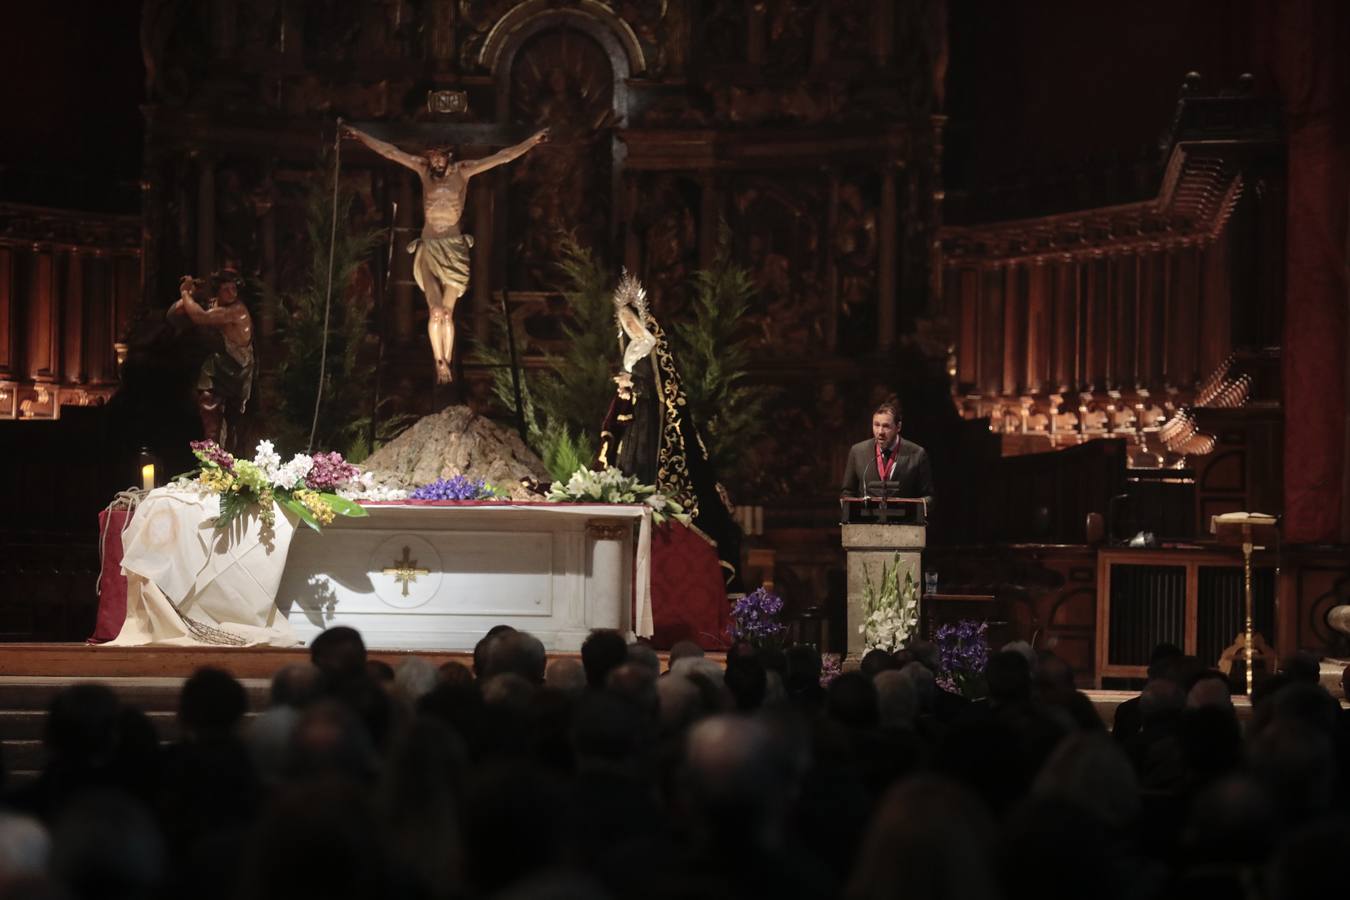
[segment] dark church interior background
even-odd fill
[[[409,257],[385,249],[415,233],[418,203],[410,176],[347,144],[341,153],[355,220],[383,237],[342,298],[369,307],[362,350],[376,366],[381,420],[428,414],[454,399],[508,422],[484,354],[505,301],[527,368],[560,351],[566,307],[556,273],[566,233],[614,271],[623,265],[642,278],[663,321],[691,316],[690,277],[726,253],[756,288],[743,324],[753,383],[770,398],[763,428],[723,477],[746,523],[747,575],[776,585],[799,625],[840,643],[844,582],[837,522],[838,473],[877,401],[899,396],[906,435],[929,448],[941,497],[926,558],[948,594],[992,598],[1006,633],[1057,649],[1084,681],[1138,662],[1127,632],[1101,640],[1113,592],[1136,582],[1114,571],[1113,547],[1143,531],[1161,544],[1135,581],[1192,564],[1214,514],[1251,509],[1283,515],[1280,568],[1264,556],[1261,605],[1279,653],[1345,651],[1325,614],[1350,598],[1346,276],[1350,106],[1340,4],[1154,0],[1116,5],[943,0],[505,2],[264,0],[72,2],[7,9],[0,35],[0,460],[0,638],[80,641],[91,631],[98,564],[96,513],[133,475],[142,448],[181,470],[197,424],[191,400],[195,348],[157,329],[181,276],[233,264],[268,293],[300,291],[306,272],[305,189],[326,167],[338,116],[408,137],[450,133],[464,156],[482,155],[546,126],[554,139],[519,165],[475,180],[465,218],[477,272],[459,312],[466,352],[453,394],[432,389],[426,363],[425,308],[412,289]],[[281,359],[284,306],[256,308],[264,376]],[[1195,625],[1201,646],[1225,646],[1233,623],[1219,612]]]

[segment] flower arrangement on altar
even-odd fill
[[[782,639],[787,627],[779,619],[784,607],[783,600],[763,587],[741,597],[734,603],[730,613],[731,621],[727,631],[733,643],[745,642],[756,648],[778,644]]]
[[[659,525],[673,518],[686,525],[690,525],[690,517],[679,503],[658,492],[655,486],[642,483],[611,466],[595,471],[583,467],[576,470],[566,482],[554,482],[545,498],[551,502],[568,502],[630,504],[644,504],[651,508],[653,522]]]
[[[898,554],[891,564],[883,564],[879,584],[874,585],[869,578],[865,583],[864,602],[866,617],[858,627],[867,649],[880,649],[892,653],[898,650],[917,628],[919,615],[917,586],[911,572],[906,571],[903,586],[899,580],[900,566]]]
[[[937,681],[942,688],[970,697],[982,693],[983,677],[989,658],[989,647],[987,634],[988,624],[966,619],[953,624],[944,624],[937,629],[934,635],[939,652],[940,670]]]
[[[336,515],[363,517],[368,513],[355,502],[340,495],[336,492],[361,483],[362,473],[360,468],[344,460],[340,453],[296,454],[284,464],[270,441],[261,441],[252,460],[237,458],[212,441],[196,441],[190,445],[200,465],[195,478],[196,485],[219,495],[219,512],[214,522],[217,529],[224,529],[252,505],[257,504],[262,525],[269,528],[276,524],[274,503],[293,513],[316,531],[333,520]]]
[[[408,494],[408,499],[438,501],[469,501],[499,499],[504,493],[481,478],[471,479],[462,474],[457,474],[448,479],[442,478],[417,488]]]

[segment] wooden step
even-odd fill
[[[0,743],[19,740],[42,740],[45,733],[47,716],[46,711],[14,709],[2,709],[0,713]],[[180,737],[176,711],[143,709],[154,728],[160,740],[166,742],[176,741]]]
[[[46,712],[57,694],[66,688],[81,683],[102,683],[114,690],[122,701],[146,711],[159,711],[176,712],[184,677],[32,676],[0,675],[0,710],[18,711],[23,710]],[[270,689],[270,680],[263,678],[244,678],[240,680],[248,696],[250,708],[259,709],[266,706]]]
[[[203,666],[222,669],[241,679],[269,679],[282,667],[310,662],[309,650],[302,648],[289,649],[266,647],[236,648],[194,647],[175,648],[113,647],[76,643],[2,643],[0,647],[0,676],[73,676],[113,678],[185,678]],[[395,667],[410,657],[417,656],[437,666],[453,661],[472,666],[472,654],[455,651],[370,651],[369,658],[384,661]],[[575,653],[549,655],[579,657]]]

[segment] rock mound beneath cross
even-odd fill
[[[512,499],[540,499],[520,484],[525,477],[547,482],[550,478],[541,460],[525,444],[516,432],[479,415],[466,406],[458,405],[425,417],[369,457],[361,465],[374,474],[378,484],[410,490],[438,479],[462,475],[472,479],[482,478],[499,489],[509,492]]]

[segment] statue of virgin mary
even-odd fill
[[[694,525],[717,544],[719,559],[734,574],[739,566],[740,531],[723,500],[704,444],[693,418],[665,333],[648,308],[645,291],[637,279],[625,272],[613,296],[622,360],[621,370],[615,377],[616,391],[601,430],[596,468],[614,467],[646,484],[654,484],[661,493],[681,504],[691,516]]]

